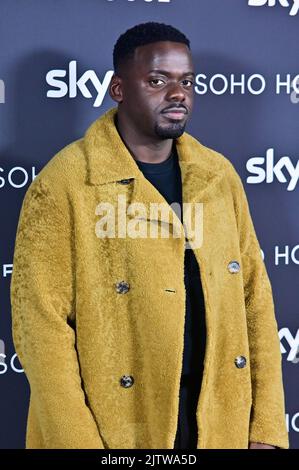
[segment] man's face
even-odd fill
[[[136,48],[133,59],[126,62],[120,72],[121,82],[122,99],[119,103],[123,113],[131,122],[140,134],[150,138],[165,139],[176,138],[183,134],[188,119],[192,111],[193,97],[194,70],[190,51],[186,45],[179,43],[162,41]]]

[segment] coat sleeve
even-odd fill
[[[37,177],[28,189],[22,205],[17,229],[10,291],[12,319],[12,332],[15,349],[30,384],[30,409],[29,418],[33,414],[35,418],[34,428],[27,425],[26,447],[35,446],[35,432],[40,437],[38,447],[51,448],[104,448],[97,425],[90,409],[87,405],[84,391],[81,381],[79,365],[76,349],[76,336],[72,323],[75,317],[74,304],[74,276],[70,222],[66,213],[56,206],[56,201],[45,184],[40,181]]]
[[[249,441],[269,444],[281,448],[288,448],[289,444],[286,426],[284,395],[281,364],[282,358],[281,353],[271,285],[261,253],[261,250],[253,224],[249,207],[242,181],[237,172],[233,169],[233,182],[235,198],[235,209],[239,233],[241,257],[241,268],[243,272],[244,291],[246,311],[250,357],[252,392],[252,405],[250,421]]]

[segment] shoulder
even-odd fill
[[[67,207],[69,195],[79,188],[81,181],[83,185],[86,171],[86,166],[83,145],[83,139],[81,138],[64,147],[51,158],[38,173],[27,189],[24,199],[24,202],[34,199],[42,205],[46,199],[51,201],[64,212]]]
[[[41,184],[52,186],[54,192],[58,191],[71,192],[83,186],[86,182],[87,175],[89,171],[89,165],[87,155],[87,148],[88,144],[92,143],[95,137],[104,133],[101,124],[106,119],[107,112],[92,122],[81,137],[67,145],[55,154],[44,166],[40,171],[32,183],[32,190],[36,185]]]
[[[52,157],[44,166],[40,171],[33,182],[37,182],[42,179],[44,183],[56,186],[60,185],[67,185],[69,180],[73,179],[76,175],[80,175],[85,167],[84,151],[82,138],[74,141],[63,148]]]

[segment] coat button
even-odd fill
[[[130,287],[129,283],[128,283],[124,281],[119,281],[121,282],[116,283],[116,292],[122,294],[127,293],[129,291]]]
[[[246,358],[243,356],[239,356],[235,358],[235,361],[234,361],[237,368],[244,368],[246,365]]]
[[[240,271],[240,265],[238,261],[231,261],[228,265],[228,269],[230,273],[236,273]]]
[[[134,382],[134,378],[132,376],[128,375],[125,375],[121,377],[120,382],[121,386],[127,388],[131,387],[132,386]]]
[[[123,179],[119,181],[118,182],[118,183],[126,185],[126,184],[130,184],[133,179],[134,178],[129,178],[131,179]]]

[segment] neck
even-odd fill
[[[123,117],[121,112],[118,112],[115,117],[115,124],[119,134],[123,141],[135,160],[151,163],[160,163],[167,159],[170,155],[173,144],[173,139],[152,139],[148,136],[141,135],[127,119]]]

